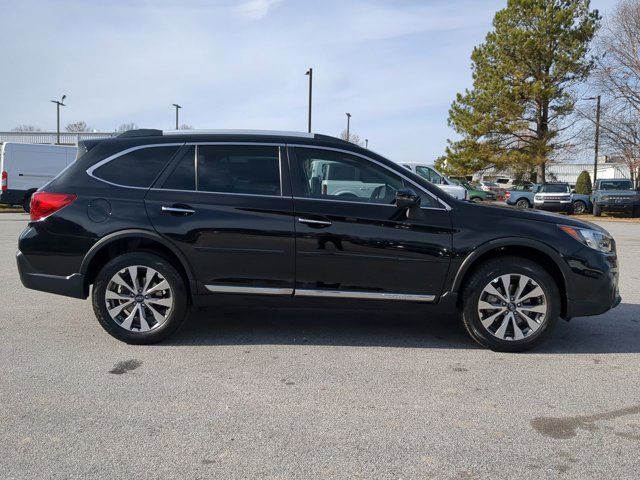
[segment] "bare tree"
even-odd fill
[[[598,66],[594,78],[596,92],[602,96],[602,105],[600,127],[600,132],[603,150],[622,159],[629,167],[632,179],[640,187],[640,0],[622,0],[614,12],[605,22],[597,41],[598,55]]]
[[[41,128],[30,124],[20,124],[13,128],[12,131],[17,132],[38,132],[42,131]]]
[[[124,123],[119,126],[116,130],[116,132],[121,133],[131,130],[135,130],[139,128],[137,124],[136,124],[132,122],[128,123]]]
[[[66,132],[73,133],[89,132],[91,130],[89,126],[87,125],[85,121],[79,121],[67,124],[65,128]]]
[[[348,141],[355,144],[359,146],[363,146],[365,144],[364,143],[359,135],[349,132],[349,138],[347,138],[347,133],[346,129],[340,133],[339,138],[343,140]]]

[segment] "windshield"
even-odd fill
[[[491,187],[498,187],[498,185],[494,182],[483,182],[483,185]]]
[[[543,185],[540,190],[540,192],[551,193],[569,193],[571,188],[567,185]]]
[[[632,185],[630,180],[620,180],[616,181],[601,181],[600,186],[600,190],[628,190],[632,189]]]

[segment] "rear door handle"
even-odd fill
[[[174,205],[168,206],[161,206],[161,210],[172,215],[179,215],[186,216],[194,214],[195,210],[189,206],[185,205]]]
[[[306,224],[312,227],[322,228],[325,227],[332,225],[332,222],[325,220],[319,220],[300,217],[299,216],[298,221],[301,223]]]

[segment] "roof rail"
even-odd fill
[[[163,132],[157,129],[137,129],[133,130],[129,130],[122,133],[117,137],[122,138],[136,137],[157,136],[162,136]]]
[[[166,130],[162,133],[165,135],[196,135],[200,134],[204,135],[209,134],[224,134],[229,135],[238,134],[253,135],[276,136],[286,136],[295,137],[314,138],[314,134],[305,132],[287,131],[263,130],[226,129],[198,130],[189,129],[191,130]]]

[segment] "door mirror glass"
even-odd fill
[[[407,188],[403,188],[396,191],[395,200],[396,206],[399,208],[410,208],[419,206],[421,202],[421,198],[413,189]]]

